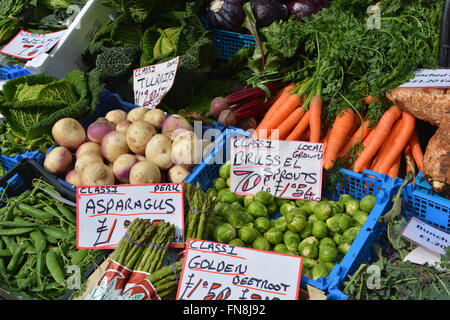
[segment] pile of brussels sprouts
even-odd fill
[[[253,196],[238,195],[230,191],[230,164],[227,162],[220,167],[219,176],[213,182],[213,186],[207,190],[208,194],[217,197],[218,201],[208,222],[208,237],[217,242],[286,254],[303,256],[302,274],[314,280],[328,276],[335,264],[340,262],[351,246],[376,203],[376,197],[369,194],[359,201],[352,198],[347,194],[340,195],[338,201],[329,200],[323,197],[320,201],[292,200],[277,198],[264,191],[259,191]]]

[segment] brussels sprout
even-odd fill
[[[252,201],[254,202],[250,203],[247,209],[247,213],[251,214],[254,218],[261,217],[267,217],[268,219],[268,213],[267,208],[261,203],[256,201]]]
[[[307,223],[304,228],[300,233],[300,237],[303,239],[304,239],[311,236],[312,234],[312,224],[308,222]]]
[[[223,243],[228,243],[235,238],[237,234],[236,229],[234,226],[228,223],[224,223],[220,225],[219,225],[216,230],[215,232],[217,239],[218,242]]]
[[[274,199],[275,204],[276,202],[277,207],[281,208],[282,205],[286,203],[290,203],[291,202],[290,200],[276,197]]]
[[[326,245],[336,247],[336,245],[332,238],[328,237],[327,237],[320,239],[319,246],[321,246]]]
[[[245,224],[254,223],[254,219],[255,220],[253,216],[244,211],[241,212],[242,220],[244,223]]]
[[[227,188],[226,180],[220,177],[219,177],[213,180],[213,187],[218,191],[222,190],[226,188]]]
[[[311,237],[308,237],[301,241],[299,245],[299,249],[297,250],[301,251],[300,248],[301,245],[308,244],[314,245],[318,246],[319,244],[319,240],[313,236],[309,236]]]
[[[312,271],[311,269],[313,268],[302,268],[302,275],[310,279],[312,279],[313,275],[312,277]]]
[[[358,201],[353,199],[350,199],[346,201],[345,205],[345,209],[346,213],[352,216],[354,211],[359,209],[359,203]]]
[[[320,220],[316,221],[312,224],[312,230],[311,230],[313,237],[314,235],[317,239],[321,239],[327,236],[328,234],[328,229],[325,222]]]
[[[256,249],[267,251],[270,251],[270,244],[268,240],[266,238],[262,237],[258,237],[252,244],[252,246],[255,250]]]
[[[353,210],[353,215],[352,219],[356,227],[357,226],[362,227],[367,219],[368,218],[368,214],[361,210],[355,210],[354,212]]]
[[[262,234],[263,234],[270,229],[270,222],[268,218],[264,217],[259,217],[254,220],[254,227]]]
[[[301,207],[308,201],[301,199],[297,199],[299,200],[295,200],[295,205],[299,207]]]
[[[240,210],[240,211],[244,209],[239,202],[240,201],[236,201],[232,203],[231,202],[231,207],[235,209]]]
[[[278,219],[274,220],[274,226],[272,226],[282,232],[286,232],[287,228],[287,224],[284,216],[280,216]]]
[[[255,201],[257,201],[267,206],[274,202],[274,198],[273,195],[265,191],[258,191],[255,196]]]
[[[301,207],[305,209],[308,215],[314,214],[313,213],[313,208],[317,205],[318,201],[316,201],[310,200],[312,201],[308,201]]]
[[[308,222],[312,224],[317,221],[319,221],[319,219],[314,215],[310,215],[308,218]]]
[[[299,254],[303,257],[312,259],[316,259],[317,258],[319,253],[319,249],[317,245],[313,245],[307,244],[303,246],[302,247],[300,251],[299,249]]]
[[[297,207],[293,207],[295,208],[291,208],[288,212],[287,215],[290,214],[294,214],[303,215],[305,218],[306,219],[308,218],[308,214],[306,210],[302,207],[301,208]]]
[[[241,227],[245,224],[244,221],[242,214],[240,210],[232,209],[231,212],[228,213],[226,221],[230,224],[236,228],[240,228]]]
[[[305,268],[310,269],[316,265],[317,263],[317,261],[313,259],[309,258],[303,257],[303,260],[302,269]],[[304,274],[303,270],[302,270],[302,274]]]
[[[267,206],[268,215],[272,217],[273,216],[277,213],[278,209],[278,208],[275,202],[273,202]]]
[[[286,221],[288,229],[294,232],[301,232],[305,227],[307,223],[306,218],[302,215],[290,212],[286,217]]]
[[[358,227],[353,227],[348,229],[342,234],[346,242],[347,243],[352,244],[355,239],[360,231],[360,228]]]
[[[316,280],[323,277],[327,277],[328,276],[330,272],[329,272],[327,267],[325,263],[317,263],[316,265],[311,268],[312,278],[314,280]]]
[[[229,189],[231,186],[231,180],[230,176],[227,180],[226,178],[226,183]]]
[[[232,240],[227,244],[234,246],[246,247],[245,243],[240,238],[236,238]]]
[[[249,208],[248,207],[250,204],[251,203],[254,201],[254,196],[250,195],[246,195],[245,197],[244,195],[244,204],[245,208]]]
[[[216,189],[214,188],[210,188],[206,191],[206,195],[211,198],[213,198],[217,197],[218,193]]]
[[[230,189],[224,189],[228,191],[221,194],[221,200],[222,202],[231,204],[235,202],[239,203],[237,195],[229,190]]]
[[[258,236],[257,232],[253,226],[254,225],[245,225],[238,230],[238,235],[241,240],[248,244],[253,243],[253,242]]]
[[[331,262],[325,262],[325,266],[327,267],[328,273],[331,273],[332,269],[334,268],[335,264]]]
[[[224,221],[221,216],[220,216],[213,214],[209,220],[208,219],[207,228],[207,234],[209,238],[216,239],[214,235],[214,232],[217,226],[224,223]]]
[[[347,243],[343,243],[339,245],[337,249],[339,254],[345,255],[348,251],[350,249],[351,245]]]
[[[230,161],[228,161],[222,165],[219,170],[219,175],[222,179],[227,180],[230,176],[230,170],[231,166]]]
[[[337,233],[333,236],[333,240],[338,246],[344,243],[346,243],[346,241],[344,237],[343,236],[343,235]]]
[[[351,219],[348,215],[344,214],[337,214],[326,220],[327,229],[328,228],[333,232],[341,233],[348,229],[349,228],[351,223]]]
[[[290,210],[296,207],[293,203],[289,202],[287,203],[285,203],[281,205],[280,210],[281,215],[285,216]]]
[[[274,244],[274,245],[282,242],[283,240],[283,233],[276,228],[274,227],[272,228],[271,228],[267,231],[264,233],[264,237],[272,244]]]
[[[345,204],[347,201],[352,199],[350,195],[346,194],[341,194],[343,195],[340,195],[338,202]]]
[[[229,188],[225,188],[218,191],[217,200],[221,202],[222,202],[222,198],[224,194],[228,194],[232,192],[231,191]]]
[[[284,254],[288,252],[289,251],[285,244],[281,243],[278,243],[280,244],[276,244],[273,248],[273,251],[278,253],[282,253]]]
[[[218,202],[215,206],[213,210],[214,215],[217,215],[222,217],[226,217],[226,213],[230,211],[230,204],[222,203],[223,202]]]
[[[284,233],[283,237],[283,241],[286,246],[289,250],[297,250],[298,246],[300,242],[300,236],[296,233],[289,230],[288,230]]]
[[[359,205],[360,205],[360,209],[367,214],[369,214],[372,210],[376,203],[376,197],[372,195],[368,195],[364,197],[363,197],[360,202]]]
[[[324,262],[333,262],[336,260],[337,256],[338,253],[336,248],[334,246],[330,246],[324,245],[319,247],[319,261]]]
[[[328,203],[324,202],[319,202],[313,209],[313,214],[320,220],[324,221],[330,217],[331,215],[331,207]]]
[[[241,205],[241,206],[245,207],[245,195],[237,194],[235,195],[238,197],[238,201]]]

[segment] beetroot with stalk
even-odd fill
[[[221,112],[218,119],[219,122],[226,126],[236,126],[237,120],[237,118],[235,114],[232,110],[225,110]]]
[[[209,116],[216,118],[218,118],[221,112],[229,108],[229,105],[226,99],[222,97],[215,97],[211,102],[210,107],[210,111],[208,115]]]

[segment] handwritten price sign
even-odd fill
[[[133,77],[133,84],[135,104],[140,106],[144,106],[152,109],[156,107],[171,88],[174,82],[178,66],[179,56],[169,61],[155,65],[149,66],[134,70]]]
[[[302,257],[271,252],[194,239],[190,239],[187,246],[180,282],[177,294],[177,300],[297,300],[300,286],[302,261]]]
[[[434,87],[439,88],[450,88],[450,69],[419,69],[414,71],[414,77],[406,83],[399,86],[400,87],[410,87],[415,88],[413,87],[432,88]]]
[[[28,31],[21,30],[7,45],[2,48],[1,53],[19,58],[26,59],[31,59],[39,55],[48,51],[62,38],[66,31],[66,30],[59,31],[57,32],[44,34],[27,32]]]
[[[171,247],[183,247],[184,237],[183,189],[181,184],[169,184],[127,185],[97,186],[87,186],[77,187],[77,248],[102,249],[114,249],[124,235],[127,228],[135,218],[147,219],[152,222],[167,221],[175,225],[175,234]]]
[[[266,191],[277,197],[289,199],[321,200],[323,157],[323,144],[293,141],[243,139],[231,139],[231,190],[237,194],[254,195],[260,190]]]

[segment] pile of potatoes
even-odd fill
[[[118,108],[111,111],[88,126],[87,130],[74,118],[63,118],[56,122],[52,128],[52,135],[58,146],[47,153],[44,163],[44,168],[49,172],[64,179],[69,183],[75,186],[87,186],[121,184],[146,184],[166,182],[180,183],[188,176],[194,164],[200,163],[206,153],[211,151],[213,143],[203,140],[195,135],[192,125],[183,117],[175,114],[168,116],[160,109],[149,109],[145,107],[138,107],[126,112]]]

